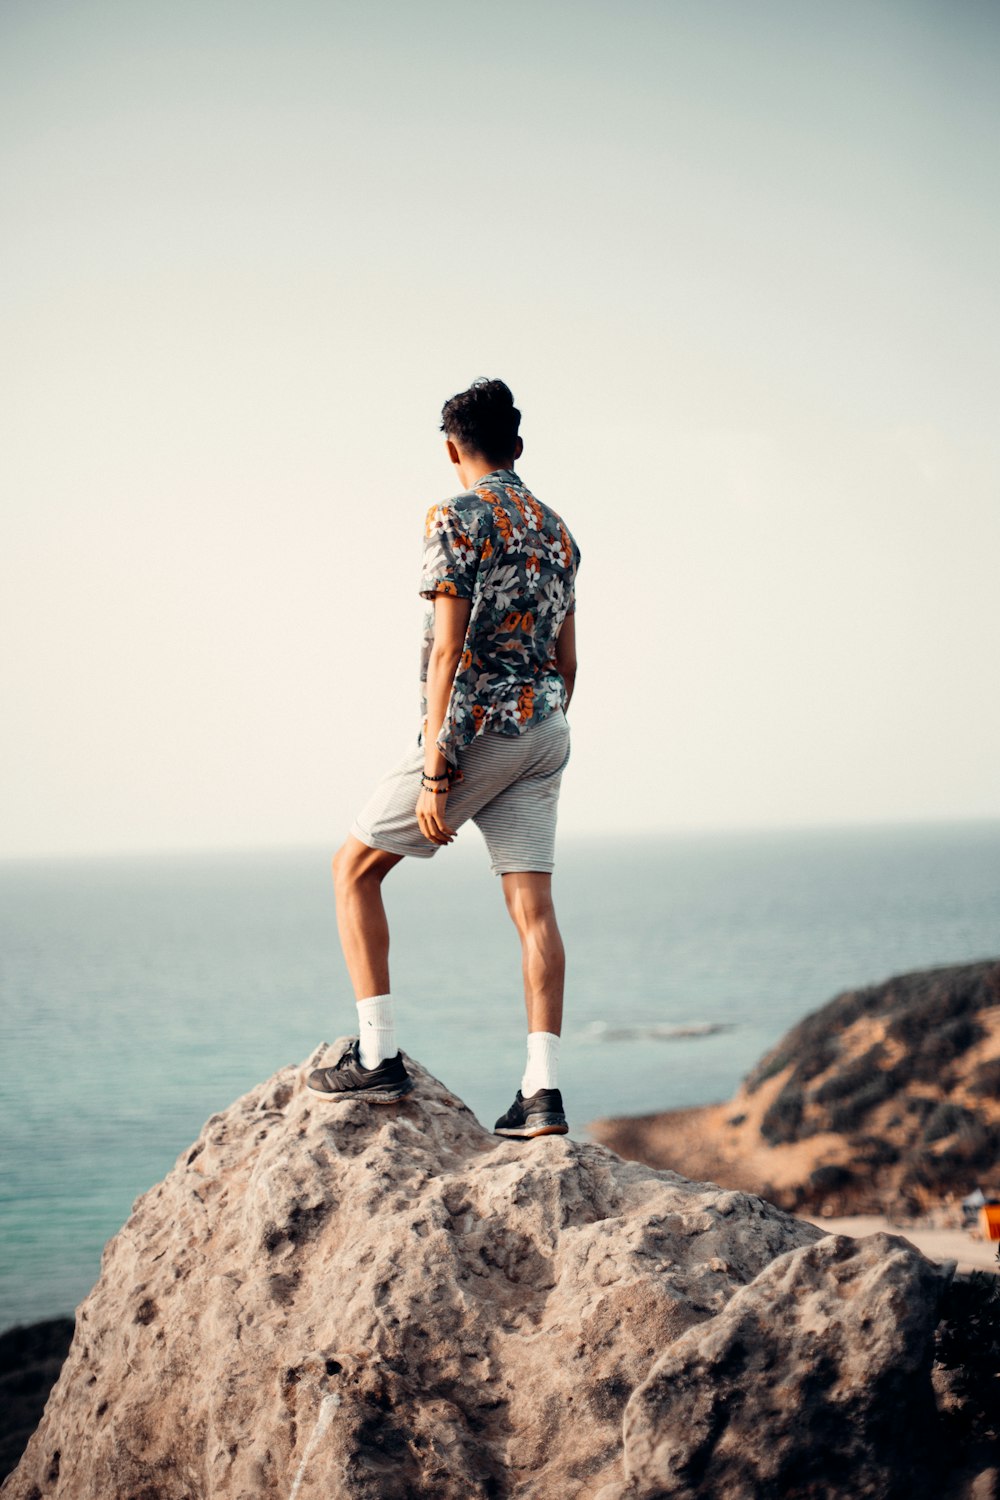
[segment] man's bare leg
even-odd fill
[[[402,856],[371,848],[350,835],[334,857],[333,864],[338,930],[346,964],[357,1001],[389,994],[389,928],[381,894],[381,884],[388,872],[400,862]]]
[[[564,948],[553,908],[550,873],[537,872],[511,872],[502,877],[506,903],[521,940],[525,1002],[528,1026],[527,1064],[518,1095],[510,1109],[496,1122],[495,1133],[517,1138],[566,1133],[568,1128],[558,1087],[558,1054],[562,1017],[565,964]]]
[[[336,1066],[315,1068],[306,1081],[311,1092],[336,1102],[359,1098],[375,1103],[395,1103],[414,1088],[396,1046],[392,1004],[389,988],[389,930],[381,895],[381,882],[402,856],[372,849],[350,835],[333,860],[338,925],[344,956],[358,1004],[359,1040],[342,1055]]]
[[[558,1036],[561,1032],[565,967],[565,953],[555,914],[551,890],[551,874],[539,872],[515,872],[501,876],[507,907],[521,940],[525,1002],[529,1032],[545,1032]]]

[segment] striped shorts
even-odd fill
[[[517,736],[485,731],[457,753],[464,779],[453,787],[447,799],[445,819],[454,829],[470,819],[478,826],[487,844],[493,873],[499,875],[520,871],[551,872],[554,866],[554,844],[561,775],[570,757],[570,729],[560,708]],[[351,834],[370,847],[416,858],[431,858],[441,846],[429,842],[420,831],[415,814],[424,762],[424,750],[418,742],[389,773],[383,778],[351,827]]]

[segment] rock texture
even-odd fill
[[[758,1063],[729,1102],[635,1118],[598,1121],[590,1128],[595,1137],[622,1155],[662,1167],[681,1169],[763,1197],[791,1211],[838,1214],[917,1215],[950,1193],[956,1200],[978,1185],[1000,1187],[1000,961],[918,971],[840,995],[796,1024]]]
[[[99,1282],[78,1310],[72,1349],[20,1465],[3,1487],[4,1500],[297,1500],[507,1497],[630,1500],[656,1496],[906,1496],[958,1494],[939,1455],[933,1336],[950,1292],[950,1268],[933,1266],[900,1236],[833,1237],[756,1197],[621,1160],[600,1146],[556,1138],[516,1144],[489,1135],[455,1096],[412,1061],[417,1090],[397,1107],[322,1102],[304,1090],[304,1072],[340,1051],[323,1048],[214,1116],[164,1181],[137,1201],[131,1218],[106,1248]]]
[[[713,1492],[727,1497],[880,1494],[889,1482],[901,1495],[921,1486],[921,1472],[932,1457],[936,1411],[930,1378],[937,1299],[933,1266],[887,1234],[876,1234],[861,1242],[837,1236],[778,1258],[747,1286],[735,1293],[722,1313],[678,1338],[630,1399],[625,1413],[625,1442],[632,1497],[699,1496],[708,1475]],[[891,1474],[885,1468],[886,1439],[897,1455]]]

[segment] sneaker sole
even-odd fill
[[[414,1086],[411,1080],[395,1089],[369,1090],[351,1090],[331,1091],[315,1088],[307,1082],[307,1089],[317,1097],[337,1102],[360,1099],[370,1103],[388,1104],[397,1102],[411,1092]]]
[[[511,1138],[533,1138],[546,1135],[568,1134],[568,1124],[564,1121],[547,1121],[534,1126],[527,1125],[523,1127],[501,1128],[495,1128],[494,1133],[503,1136]]]

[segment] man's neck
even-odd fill
[[[506,462],[497,463],[489,461],[477,455],[473,456],[463,455],[460,461],[455,465],[460,481],[466,489],[471,489],[476,483],[489,474],[501,469],[506,470],[513,470],[513,458]]]

